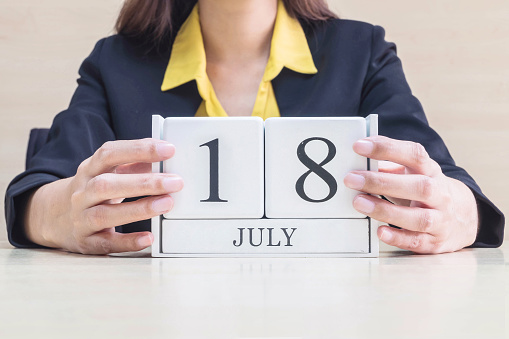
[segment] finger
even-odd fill
[[[437,179],[422,175],[404,175],[364,171],[352,171],[344,177],[344,182],[347,187],[360,191],[377,195],[391,196],[396,198],[417,201],[421,202],[429,206],[438,207],[442,204],[442,197],[440,184]]]
[[[109,204],[102,204],[86,209],[84,213],[84,220],[91,234],[113,227],[151,218],[169,212],[173,206],[173,200],[171,196],[167,195],[161,195],[163,196],[148,197],[133,201],[115,205]]]
[[[410,206],[410,205],[412,201],[405,199],[401,199],[393,197],[387,196],[382,196],[390,202],[397,205],[402,206]]]
[[[84,254],[95,255],[101,255],[113,253],[130,252],[140,251],[148,247],[152,244],[154,239],[152,234],[149,232],[141,232],[125,234],[114,232],[99,232],[87,237],[84,242]]]
[[[409,141],[396,140],[381,136],[375,136],[359,140],[353,144],[353,148],[356,153],[373,159],[390,161],[404,166],[411,170],[412,173],[421,174],[431,176],[437,175],[442,173],[439,165],[433,160],[429,156],[426,150],[421,144]]]
[[[122,165],[116,167],[114,173],[119,174],[131,174],[148,173],[152,172],[152,164],[150,163],[132,163],[128,164]]]
[[[397,174],[406,174],[406,167],[403,166],[389,161],[379,161],[378,164],[378,170],[379,172]]]
[[[118,204],[122,202],[122,201],[126,199],[123,198],[115,198],[117,199],[113,199],[105,201],[104,203],[109,204]]]
[[[414,207],[400,206],[392,204],[379,198],[367,195],[359,195],[354,198],[353,205],[356,210],[376,220],[403,228],[412,231],[427,233],[434,235],[439,235],[441,231],[438,226],[441,220],[441,215],[439,211],[432,209]]]
[[[423,233],[401,229],[397,229],[386,226],[380,226],[378,229],[377,234],[380,240],[391,246],[394,246],[406,250],[421,254],[431,254],[444,253],[442,246],[440,246],[435,237],[427,233]]]
[[[78,170],[85,173],[88,177],[94,177],[103,173],[112,172],[117,166],[126,164],[139,162],[150,163],[166,160],[172,157],[175,152],[175,147],[167,142],[154,139],[141,139],[139,140],[124,140],[110,141],[105,143],[95,152],[93,156],[84,161]]]
[[[138,174],[122,174],[104,173],[93,178],[88,182],[84,194],[84,206],[90,207],[101,203],[108,200],[113,200],[123,198],[145,196],[154,196],[178,192],[183,188],[183,181],[179,176],[168,174],[158,174],[154,173]]]

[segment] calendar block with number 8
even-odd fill
[[[183,178],[185,188],[180,192],[173,194],[174,208],[167,214],[152,219],[152,231],[155,238],[151,254],[156,257],[257,256],[281,257],[342,256],[373,257],[378,255],[377,222],[353,209],[352,200],[357,193],[343,185],[343,177],[352,170],[377,170],[376,161],[361,157],[352,150],[353,143],[361,138],[377,135],[378,123],[376,114],[365,118],[271,118],[266,121],[255,117],[227,118],[165,118],[153,116],[152,126],[153,138],[166,140],[176,146],[176,155],[163,163],[153,164],[153,171],[177,174]]]

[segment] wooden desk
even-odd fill
[[[418,256],[403,252],[382,251],[380,259],[152,259],[147,252],[103,257],[90,257],[49,250],[29,250],[13,249],[4,241],[0,246],[0,338],[31,337],[76,338],[283,338],[508,338],[509,267],[505,258],[509,257],[509,248],[465,250],[457,253],[433,256]]]

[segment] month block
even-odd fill
[[[162,138],[176,146],[176,152],[174,157],[164,162],[162,170],[166,173],[173,173],[183,177],[184,189],[180,192],[173,194],[174,206],[171,212],[163,216],[168,219],[198,219],[261,218],[264,213],[264,140],[263,119],[256,117],[234,118],[169,118],[164,120]]]
[[[346,187],[343,183],[344,176],[351,170],[367,170],[367,159],[355,153],[352,148],[354,142],[367,136],[367,128],[365,118],[268,118],[265,123],[265,187],[266,191],[265,210],[267,218],[363,218],[364,216],[353,208],[352,202],[357,192]]]
[[[358,219],[265,219],[255,220],[251,219],[235,220],[208,220],[206,226],[203,220],[162,220],[161,233],[171,235],[162,239],[161,246],[161,255],[166,256],[182,256],[225,255],[246,256],[255,255],[278,256],[309,256],[366,255],[370,254],[370,219]]]

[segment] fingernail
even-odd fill
[[[152,237],[148,235],[144,236],[142,236],[137,239],[137,242],[139,246],[144,248],[149,246],[152,245]]]
[[[375,204],[371,201],[363,197],[356,197],[353,204],[355,209],[356,209],[362,213],[367,214],[369,214],[373,212],[375,208]]]
[[[183,182],[181,178],[177,177],[168,177],[164,179],[163,180],[163,185],[166,191],[169,192],[176,192],[181,190],[183,185]]]
[[[159,156],[166,158],[168,158],[172,156],[174,154],[175,150],[175,146],[171,144],[163,142],[162,143],[158,143],[156,146],[156,150]]]
[[[384,228],[381,233],[380,238],[381,240],[387,243],[388,242],[393,238],[393,233],[385,228]]]
[[[362,155],[369,155],[373,152],[374,146],[374,145],[371,141],[365,140],[358,140],[358,141],[354,143],[354,147],[353,147],[355,152]]]
[[[344,181],[345,185],[351,189],[360,190],[364,187],[365,183],[365,178],[362,176],[357,174],[351,173],[350,173],[345,176]]]
[[[168,197],[161,198],[156,200],[152,203],[152,209],[156,212],[161,214],[170,211],[172,207],[173,202],[172,198],[168,196]]]

